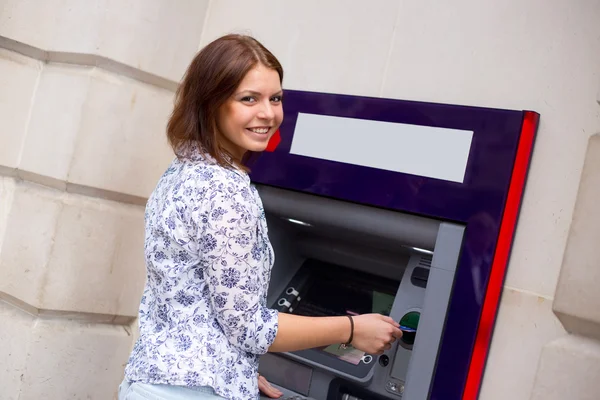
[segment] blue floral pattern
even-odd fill
[[[148,201],[145,214],[146,228],[145,249],[147,280],[139,310],[140,336],[135,345],[125,371],[126,378],[131,382],[212,387],[218,395],[234,400],[258,399],[257,373],[259,356],[266,352],[275,339],[278,327],[278,311],[266,308],[266,298],[274,255],[269,239],[262,201],[247,174],[242,171],[220,167],[211,157],[195,153],[191,158],[174,160],[159,181]]]

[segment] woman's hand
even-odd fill
[[[378,314],[365,314],[353,317],[354,323],[354,333],[351,345],[355,348],[370,354],[382,354],[385,350],[389,350],[393,342],[402,337],[402,332],[399,328],[399,325],[392,318]]]
[[[347,342],[350,334],[350,322],[347,316],[323,317],[309,317],[280,312],[278,316],[279,327],[274,341],[268,350],[272,352],[289,352],[338,344]],[[399,325],[389,317],[378,314],[366,314],[353,317],[354,325],[354,333],[352,343],[353,347],[372,354],[380,354],[385,350],[390,348],[394,340],[402,336],[402,332],[398,329]]]
[[[264,377],[259,374],[258,377],[258,385],[260,392],[261,392],[265,395],[270,398],[277,398],[282,397],[283,393],[271,385]]]

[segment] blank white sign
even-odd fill
[[[472,131],[424,126],[312,114],[299,113],[290,152],[292,154],[345,163],[410,174],[455,182],[463,183],[468,158],[473,135]]]

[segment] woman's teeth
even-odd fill
[[[249,128],[247,129],[255,133],[262,134],[266,134],[269,130],[269,128]]]

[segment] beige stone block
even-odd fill
[[[91,196],[95,188],[116,193],[111,196],[124,195],[146,198],[155,186],[157,180],[173,157],[173,153],[167,143],[165,130],[167,121],[172,108],[173,92],[126,78],[95,68],[50,64],[45,67],[41,75],[18,172],[22,178],[64,190],[70,184],[91,188]]]
[[[532,395],[530,400],[562,400],[566,399],[581,400],[598,400],[600,392],[600,342],[585,338],[571,335],[555,341],[545,346],[539,365]]]
[[[68,179],[70,183],[146,198],[154,188],[158,179],[164,171],[173,157],[173,153],[167,143],[165,128],[172,109],[173,93],[129,79],[117,78],[111,74],[96,69],[90,86],[79,130],[79,135]]]
[[[7,219],[3,243],[0,252],[0,291],[12,296],[34,307],[38,307],[44,294],[47,265],[52,251],[53,241],[62,204],[59,198],[59,193],[36,185],[28,184],[18,184],[15,189]]]
[[[144,238],[143,207],[123,204],[63,192],[27,183],[21,183],[15,187],[5,229],[5,238],[0,253],[0,291],[5,293],[38,309],[70,313],[88,313],[136,318],[139,301],[145,280],[145,270],[143,248]]]
[[[494,331],[479,400],[528,400],[531,392],[536,369],[544,344],[565,334],[564,330],[552,310],[552,300],[534,294],[505,287]]]
[[[45,66],[42,72],[33,107],[31,119],[19,169],[24,177],[31,179],[27,174],[33,173],[43,177],[34,179],[63,190],[66,186],[66,182],[81,124],[82,114],[84,110],[90,82],[90,68],[62,65],[50,65]]]
[[[181,79],[189,63],[196,52],[200,40],[209,0],[180,0],[176,2],[169,0],[134,0],[126,2],[119,0],[107,0],[105,19],[98,44],[100,54],[107,57],[145,71],[176,81]]]
[[[0,35],[45,50],[55,50],[80,53],[91,53],[96,45],[104,14],[106,0],[97,0],[92,3],[75,0],[49,0],[41,2],[34,0],[4,0],[3,7],[0,11]]]
[[[590,138],[586,155],[571,227],[555,297],[554,309],[568,331],[594,337],[600,340],[600,292],[598,288],[600,284],[600,208],[599,204],[600,194],[600,134],[596,134]]]
[[[131,350],[133,350],[133,347],[140,336],[139,323],[139,318],[137,318],[128,326],[129,331],[132,335],[132,346]]]
[[[197,48],[209,0],[181,0],[174,2],[167,0],[135,0],[124,2],[116,0],[97,0],[92,3],[75,0],[46,0],[41,2],[34,0],[5,0],[5,4],[0,13],[0,35],[49,51],[98,55],[178,82]]]
[[[0,167],[17,168],[24,140],[32,102],[41,68],[40,63],[18,54],[0,48]]]
[[[0,359],[2,362],[0,365],[0,381],[2,384],[0,391],[0,397],[4,400],[20,400],[19,394],[21,387],[27,368],[26,361],[29,343],[31,339],[34,318],[28,314],[3,301],[0,294]]]
[[[14,194],[16,189],[16,182],[14,178],[0,176],[0,258],[7,226],[8,225],[9,213],[13,203]]]
[[[600,58],[597,39],[600,35],[600,8],[596,2],[573,2],[569,0],[547,0],[487,2],[470,0],[457,2],[402,2],[382,93],[384,97],[492,107],[535,110],[541,114],[541,120],[506,281],[506,285],[552,297],[555,290],[575,199],[587,137],[600,130],[600,115],[595,100],[598,87],[598,69]]]
[[[319,1],[315,0],[278,2],[263,0],[244,2],[233,0],[219,0],[211,4],[201,43],[201,47],[225,33],[244,33],[253,35],[272,51],[284,66],[284,84],[285,88],[362,95],[378,96],[382,85],[400,2],[393,0],[382,0],[374,2],[356,2],[349,6],[346,0]]]
[[[59,219],[52,253],[48,264],[44,292],[40,307],[45,309],[136,317],[145,279],[145,270],[143,250],[144,242],[143,207],[125,205],[74,195],[65,198]]]
[[[136,207],[136,211],[126,212],[121,212],[122,216],[118,242],[115,249],[113,264],[118,270],[113,279],[114,285],[118,287],[119,291],[113,290],[115,295],[116,301],[114,305],[119,315],[137,318],[142,294],[146,281],[146,270],[144,250],[144,241],[145,237],[144,222],[144,211],[143,207]]]
[[[19,400],[60,399],[77,399],[104,400],[113,398],[123,377],[124,366],[129,356],[131,345],[131,337],[122,326],[95,324],[83,325],[65,320],[38,320],[34,325],[27,363],[27,371],[24,377]]]

